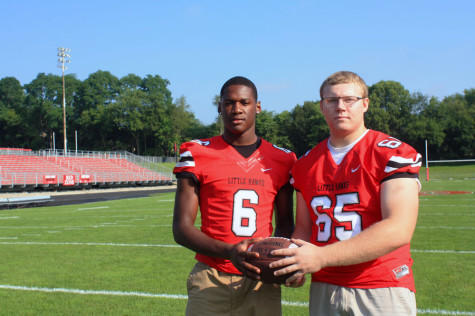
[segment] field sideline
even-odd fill
[[[0,315],[183,315],[186,302],[186,278],[195,261],[192,252],[175,244],[171,232],[174,193],[161,193],[151,197],[66,206],[0,210]],[[445,194],[449,191],[474,191],[475,179],[436,180],[428,182],[421,180],[425,194],[420,196],[420,209],[418,223],[411,246],[417,290],[418,313],[426,315],[475,315],[475,252],[474,215],[475,195],[471,193],[465,194]],[[306,315],[308,303],[308,282],[302,289],[283,289],[283,303],[284,315]]]

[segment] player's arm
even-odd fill
[[[227,259],[232,261],[236,268],[246,275],[250,277],[256,278],[258,269],[244,262],[245,256],[250,254],[245,252],[249,244],[257,240],[249,239],[235,245],[226,243],[209,237],[200,230],[194,226],[198,212],[199,200],[199,186],[190,178],[177,178],[177,185],[173,221],[173,232],[175,241],[179,244],[198,253],[214,257]]]
[[[302,194],[298,190],[296,193],[296,224],[294,232],[291,238],[299,239],[310,242],[312,231],[312,220],[308,209]]]
[[[287,182],[278,192],[275,198],[275,229],[274,236],[290,238],[294,230],[293,203],[293,187]]]
[[[334,244],[334,249],[323,247],[326,259],[323,263],[324,266],[338,266],[355,264],[373,260],[410,243],[416,225],[418,212],[418,182],[413,178],[398,178],[385,181],[381,184],[381,204],[382,220],[376,223],[353,238],[340,242]],[[326,256],[335,256],[333,259]]]
[[[276,254],[293,256],[271,264],[272,267],[282,266],[292,264],[288,267],[280,270],[275,274],[279,275],[299,270],[294,276],[319,271],[322,267],[351,265],[373,260],[387,254],[410,242],[416,225],[418,209],[418,183],[412,178],[399,178],[386,181],[381,184],[381,200],[382,220],[369,227],[354,237],[347,240],[334,243],[324,247],[318,247],[301,240],[293,240],[301,247],[294,249],[277,250],[272,253]]]

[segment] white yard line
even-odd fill
[[[409,251],[414,252],[431,253],[450,254],[475,254],[475,251],[468,251],[462,250],[458,251],[454,250],[424,250],[416,249],[412,249]]]
[[[64,293],[86,295],[99,295],[122,296],[130,296],[143,297],[158,298],[186,300],[188,295],[178,294],[161,294],[138,292],[111,291],[103,290],[84,290],[78,289],[56,288],[32,287],[8,285],[0,285],[0,289],[27,291],[33,291],[53,293]],[[444,315],[475,315],[475,312],[465,311],[451,311],[443,310],[423,309],[419,309],[416,311],[420,314],[428,314],[426,313]],[[304,302],[282,301],[282,305],[289,306],[304,307],[308,307],[308,302]]]
[[[0,244],[9,245],[68,245],[91,246],[103,246],[126,247],[154,247],[177,248],[183,248],[179,245],[155,244],[134,244],[112,243],[92,243],[70,242],[0,242]],[[475,251],[467,250],[431,250],[411,249],[412,252],[436,253],[447,254],[474,254]]]
[[[176,248],[180,248],[183,246],[177,245],[152,244],[132,244],[110,243],[90,243],[70,242],[0,242],[0,244],[9,245],[68,245],[91,246],[104,246],[127,247],[155,247]]]
[[[170,227],[173,225],[169,224],[157,225],[153,224],[147,225],[149,224],[143,225],[136,225],[130,224],[126,225],[122,224],[121,225],[117,224],[109,224],[103,223],[105,224],[100,224],[84,226],[17,226],[13,227],[9,226],[0,226],[0,229],[62,229],[66,230],[75,229],[94,228],[103,227]]]
[[[420,204],[419,207],[473,207],[473,204],[439,204]]]
[[[416,226],[416,229],[420,228],[427,229],[454,229],[452,230],[461,229],[475,229],[475,227],[468,227],[450,226]]]
[[[446,213],[420,213],[417,215],[422,216],[420,215],[425,216],[475,216],[475,213],[452,213],[448,212]]]

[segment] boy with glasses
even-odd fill
[[[408,145],[383,133],[367,129],[364,123],[364,115],[369,106],[368,89],[362,78],[353,72],[342,71],[329,76],[320,87],[320,106],[330,130],[330,137],[305,154],[293,167],[291,182],[297,191],[297,217],[293,240],[300,248],[273,251],[275,255],[291,256],[271,264],[271,267],[289,266],[277,271],[277,275],[297,271],[287,282],[288,286],[301,285],[305,273],[312,273],[309,310],[311,315],[416,315],[415,290],[409,244],[415,228],[418,210],[418,191],[420,187],[418,172],[421,165],[421,155]]]

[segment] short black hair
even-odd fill
[[[236,76],[232,78],[225,82],[221,89],[220,93],[220,97],[222,100],[223,94],[226,88],[232,85],[243,85],[248,87],[252,89],[254,97],[256,102],[258,101],[258,96],[257,89],[253,82],[250,80],[244,77],[240,76]]]

